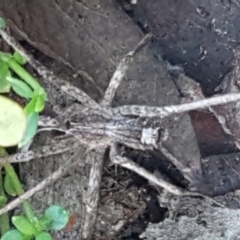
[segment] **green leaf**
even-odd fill
[[[3,29],[5,28],[6,24],[5,25],[5,20],[4,19],[0,17],[0,28]]]
[[[8,201],[7,200],[6,196],[0,195],[0,206],[6,205],[4,204]]]
[[[0,61],[8,62],[7,61],[12,58],[12,55],[8,53],[0,51]]]
[[[28,114],[28,119],[27,128],[24,136],[22,140],[18,145],[19,148],[21,148],[31,141],[35,135],[37,131],[38,124],[38,120],[39,114],[35,112]]]
[[[33,90],[24,82],[23,81],[16,78],[11,77],[7,77],[7,81],[9,81],[11,85],[13,90],[20,96],[24,98],[32,98],[33,96]]]
[[[24,110],[27,115],[29,115],[34,112],[35,112],[35,107],[37,102],[37,98],[35,97],[33,97],[29,103],[25,106]]]
[[[49,230],[49,229],[51,226],[53,222],[54,221],[50,218],[51,219],[47,218],[49,217],[43,216],[39,219],[38,223],[40,227],[40,229],[45,230]]]
[[[2,79],[1,81],[0,79],[0,93],[6,93],[10,91],[11,85],[6,79]]]
[[[7,63],[1,61],[0,64],[0,80],[1,80],[5,79],[9,71],[9,67],[8,67]]]
[[[35,239],[38,240],[52,240],[52,238],[50,234],[46,232],[44,232],[40,233],[39,235],[37,235]]]
[[[6,77],[10,75],[9,69],[7,64],[4,62],[0,62],[0,93],[4,93],[9,92],[10,88],[11,88],[11,84],[6,80]]]
[[[46,95],[44,94],[40,94],[42,95],[38,95],[37,98],[36,104],[35,106],[35,110],[36,112],[40,112],[44,109],[45,105]]]
[[[10,230],[5,233],[2,237],[1,240],[27,240],[27,239],[22,233],[15,229],[14,230]]]
[[[45,107],[46,95],[45,93],[42,93],[38,95],[35,95],[36,94],[35,92],[33,97],[31,100],[27,105],[24,110],[25,110],[26,113],[29,114],[33,112],[41,112],[44,108]]]
[[[27,124],[27,117],[24,111],[19,104],[18,104],[10,99],[0,95],[0,146],[4,147],[8,147],[17,145],[23,138],[26,130]]]
[[[16,191],[13,186],[11,179],[11,178],[7,173],[4,178],[4,189],[7,193],[8,194],[11,196],[15,196],[17,195]]]
[[[34,91],[37,91],[42,88],[41,86],[36,79],[23,68],[19,63],[14,60],[12,56],[10,57],[12,58],[5,58],[8,65],[10,69],[14,71],[14,73],[20,77],[20,79],[24,80]]]
[[[13,216],[12,218],[12,222],[15,227],[23,234],[27,236],[30,236],[38,234],[38,232],[32,223],[24,216]]]
[[[65,209],[59,206],[53,205],[54,206],[50,206],[45,212],[44,216],[48,218],[53,220],[51,226],[48,228],[51,230],[60,230],[64,228],[68,222],[69,218],[69,215]]]
[[[17,62],[21,65],[27,64],[25,63],[27,62],[25,58],[17,52],[14,52],[13,57],[16,62]]]

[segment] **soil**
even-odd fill
[[[167,1],[139,0],[135,5],[126,0],[111,1],[95,0],[82,1],[74,0],[66,2],[58,0],[48,2],[38,0],[33,2],[15,0],[10,3],[0,0],[0,13],[7,21],[14,36],[44,64],[73,84],[87,92],[90,96],[99,101],[120,59],[140,41],[144,33],[151,32],[154,36],[153,41],[140,52],[130,69],[115,98],[114,105],[133,104],[143,104],[159,106],[180,103],[179,94],[167,70],[167,62],[183,67],[185,73],[200,84],[206,96],[211,96],[225,75],[231,70],[232,50],[239,45],[239,32],[240,4],[236,1],[204,1],[191,0],[181,1],[171,0]],[[232,139],[225,135],[221,127],[213,116],[207,112],[192,112],[175,121],[169,123],[173,138],[167,145],[176,153],[178,159],[203,159],[205,182],[198,185],[199,191],[214,196],[224,195],[239,188],[240,179],[238,157]],[[116,175],[113,167],[105,167],[102,186],[98,221],[96,227],[95,239],[139,239],[149,223],[160,223],[167,219],[172,210],[167,206],[159,206],[158,191],[143,179],[122,169]],[[32,201],[38,212],[51,203],[63,204],[76,218],[73,228],[54,236],[54,239],[79,239],[81,219],[84,211],[84,202],[83,198],[89,169],[89,164],[84,168],[74,169],[60,181],[34,197]],[[175,184],[186,187],[182,175],[158,152],[129,152],[129,156],[149,170],[160,170]],[[21,176],[27,189],[35,185],[69,157],[65,155],[38,160],[20,166]],[[53,104],[69,105],[73,100],[58,92],[54,87],[45,85]],[[36,146],[46,144],[46,136],[39,136],[35,142]],[[82,73],[74,74],[79,70],[87,72],[96,82],[90,82]],[[46,113],[51,114],[51,106],[47,106]],[[238,205],[230,204],[231,208],[238,208]],[[117,229],[120,219],[124,223]]]

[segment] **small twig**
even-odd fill
[[[44,66],[41,63],[34,59],[34,58],[31,54],[27,53],[25,49],[12,37],[5,32],[5,31],[0,29],[0,34],[5,41],[16,51],[24,57],[27,61],[38,73],[40,75],[47,81],[59,88],[64,92],[70,96],[71,96],[78,100],[84,105],[96,105],[97,103],[84,92],[76,87],[72,86],[72,85],[56,76]]]
[[[41,182],[31,189],[27,191],[19,197],[8,204],[4,207],[0,209],[0,215],[12,210],[22,203],[24,201],[28,199],[38,192],[45,188],[49,185],[56,181],[58,179],[68,170],[75,165],[80,162],[78,158],[79,153],[79,149],[75,154],[73,154],[70,158],[63,166],[59,167],[56,171],[46,178]]]
[[[147,106],[131,105],[127,105],[119,107],[113,108],[111,112],[115,115],[121,116],[130,115],[134,115],[144,117],[156,117],[163,118],[168,117],[174,114],[178,114],[188,112],[194,110],[206,108],[213,106],[225,104],[232,102],[239,101],[240,99],[240,93],[234,93],[230,94],[226,94],[201,100],[183,104],[179,105],[174,105],[162,107],[151,107]]]
[[[112,102],[116,92],[124,77],[129,67],[130,63],[138,52],[144,47],[151,38],[152,36],[153,35],[149,33],[138,43],[134,50],[128,53],[120,62],[111,79],[107,89],[106,90],[104,97],[101,103],[101,104],[105,106],[109,106]]]

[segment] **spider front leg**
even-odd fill
[[[119,86],[123,80],[127,71],[129,67],[130,62],[133,61],[134,57],[141,48],[145,46],[147,42],[151,39],[152,35],[153,34],[147,34],[137,45],[134,50],[130,52],[121,60],[110,81],[108,88],[106,89],[104,97],[101,103],[101,105],[108,106],[110,106],[113,100],[117,90]]]
[[[2,38],[16,51],[22,55],[33,68],[37,71],[39,75],[43,77],[47,82],[52,84],[59,88],[64,92],[70,96],[76,99],[82,103],[84,105],[92,106],[97,104],[93,99],[84,92],[76,87],[72,86],[72,85],[56,76],[44,66],[39,62],[30,54],[12,37],[6,32],[4,30],[0,29],[0,33]]]

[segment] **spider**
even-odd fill
[[[50,145],[44,146],[40,149],[22,152],[0,159],[0,163],[9,162],[21,162],[28,161],[32,159],[62,153],[68,151],[72,152],[72,156],[66,163],[44,180],[21,196],[0,210],[0,214],[10,210],[32,195],[57,179],[71,167],[78,163],[77,158],[80,144],[84,146],[86,150],[96,149],[100,157],[94,161],[90,172],[88,190],[88,202],[86,208],[86,215],[82,232],[83,238],[87,238],[91,232],[96,219],[101,179],[101,171],[103,163],[103,155],[109,145],[110,147],[109,156],[112,162],[137,173],[157,185],[176,195],[184,195],[208,197],[196,192],[187,191],[176,186],[160,178],[149,172],[121,154],[119,143],[132,148],[144,150],[149,149],[158,148],[167,136],[167,132],[164,129],[164,119],[176,113],[186,112],[198,108],[202,108],[207,106],[221,103],[221,100],[217,98],[209,103],[204,100],[198,102],[185,104],[177,106],[158,107],[138,106],[133,106],[110,107],[119,85],[123,79],[131,61],[140,49],[151,39],[152,35],[148,34],[138,43],[135,49],[127,54],[120,62],[111,79],[108,87],[101,102],[97,103],[85,93],[79,89],[56,77],[30,55],[11,37],[1,29],[2,36],[16,51],[20,52],[38,73],[53,84],[58,85],[62,91],[79,101],[82,104],[74,104],[64,110],[56,106],[54,110],[57,114],[56,118],[41,116],[39,120],[39,127],[40,131],[53,130],[61,131],[65,134],[52,140]],[[184,165],[168,153],[167,156],[171,156],[169,160],[180,170],[183,172],[184,177],[191,182],[194,178],[194,170]],[[235,101],[240,98],[239,96],[225,96],[226,101]],[[165,153],[167,150],[160,149]]]

